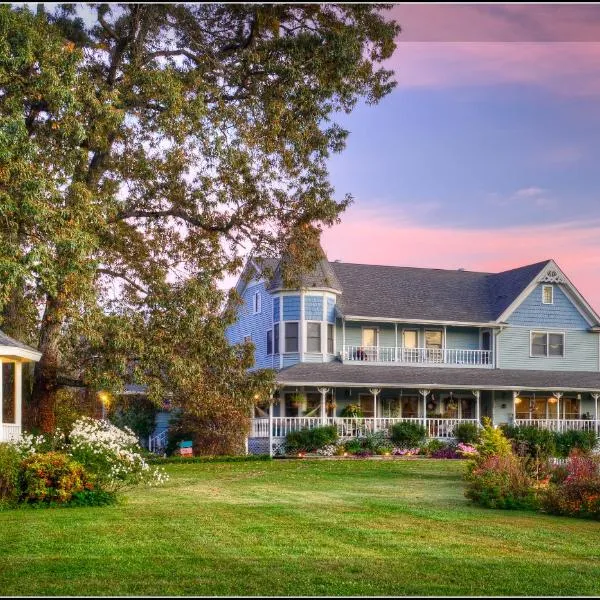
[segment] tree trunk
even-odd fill
[[[55,298],[47,297],[46,305],[41,327],[39,351],[43,353],[41,359],[35,366],[33,391],[31,407],[32,411],[31,420],[45,433],[52,432],[56,426],[55,408],[57,389],[57,380],[60,356],[59,349],[59,343],[62,320],[62,303]]]

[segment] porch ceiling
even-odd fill
[[[571,372],[528,370],[447,368],[374,365],[353,365],[335,361],[321,364],[301,363],[282,370],[277,375],[277,382],[281,385],[300,385],[346,387],[366,387],[425,388],[429,389],[446,388],[460,389],[527,390],[595,392],[600,391],[600,372]]]

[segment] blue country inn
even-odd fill
[[[341,436],[352,436],[368,431],[386,430],[397,421],[421,422],[430,437],[452,438],[455,425],[464,422],[480,423],[481,417],[488,415],[496,426],[505,423],[526,424],[556,430],[593,428],[600,433],[599,409],[600,387],[600,318],[553,259],[496,273],[355,264],[322,259],[312,272],[303,277],[297,290],[284,287],[279,259],[249,258],[235,288],[243,300],[236,323],[226,331],[231,344],[251,340],[255,347],[255,368],[275,368],[278,387],[273,403],[256,407],[249,442],[249,452],[276,451],[289,431],[335,423]],[[363,418],[342,417],[344,406],[360,405]]]

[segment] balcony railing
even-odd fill
[[[18,440],[21,435],[21,425],[5,423],[3,423],[0,430],[1,435],[0,440],[5,442]]]
[[[425,425],[427,437],[454,438],[454,428],[461,423],[477,423],[477,419],[439,418],[431,418],[423,419],[422,417],[402,418],[385,417],[381,418],[364,418],[328,417],[324,420],[319,417],[272,417],[272,437],[285,437],[288,433],[306,428],[310,429],[326,425],[333,425],[337,427],[338,435],[343,438],[364,436],[369,433],[383,431],[388,433],[393,425],[400,422],[411,422]],[[253,418],[252,423],[251,437],[258,437],[262,438],[269,437],[269,418]]]
[[[459,349],[446,348],[442,349],[434,348],[415,348],[345,345],[342,356],[343,361],[356,362],[397,363],[415,365],[453,365],[469,367],[493,367],[493,354],[491,350]]]

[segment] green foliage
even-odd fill
[[[457,441],[457,442],[472,445],[478,441],[479,437],[479,427],[474,423],[459,423],[454,429],[454,435]]]
[[[424,426],[418,423],[408,422],[402,422],[394,424],[391,428],[390,433],[391,439],[396,447],[407,449],[420,447],[426,435],[426,431]]]
[[[75,507],[85,507],[83,506],[92,507],[113,505],[117,503],[117,496],[114,492],[110,492],[103,490],[93,489],[95,490],[86,490],[75,492],[72,495],[69,505]]]
[[[108,416],[111,422],[121,429],[127,427],[133,431],[139,438],[146,439],[151,435],[154,430],[155,424],[155,418],[158,411],[157,406],[146,397],[141,395],[120,395],[115,398],[111,404]]]
[[[363,449],[367,450],[375,454],[383,455],[389,453],[393,450],[393,445],[389,439],[388,439],[383,431],[377,431],[379,432],[368,433],[363,437],[359,439]]]
[[[12,506],[19,500],[19,487],[20,465],[22,458],[21,454],[13,444],[4,443],[0,443],[0,506]]]
[[[573,450],[579,450],[585,452],[590,452],[595,448],[598,443],[598,436],[594,430],[589,430],[585,431],[579,430],[569,430],[562,432],[555,433],[556,447],[556,456],[565,458],[569,456]]]
[[[425,455],[430,456],[434,453],[444,449],[449,444],[433,437],[420,447],[420,453]]]
[[[21,464],[21,500],[30,503],[57,503],[61,504],[68,503],[72,498],[73,494],[94,488],[88,480],[82,465],[66,455],[58,452],[49,452],[42,454],[35,454],[23,460]]]
[[[356,438],[347,441],[344,446],[346,451],[350,454],[356,454],[363,450],[363,446],[361,441]]]
[[[350,418],[363,418],[364,414],[360,405],[356,404],[350,404],[345,406],[342,410],[340,414],[341,417]]]
[[[513,441],[514,450],[521,456],[527,456],[537,461],[547,460],[556,454],[556,436],[552,431],[532,426],[508,426],[504,428],[506,436]]]
[[[343,151],[348,133],[337,121],[360,101],[376,104],[394,88],[393,72],[381,66],[393,53],[399,26],[385,16],[386,6],[342,4],[305,5],[150,3],[82,7],[59,5],[35,15],[26,7],[0,6],[0,310],[10,330],[25,329],[30,340],[41,340],[42,359],[36,367],[32,412],[44,432],[55,428],[56,390],[70,380],[95,390],[120,391],[124,382],[147,384],[151,400],[157,402],[171,392],[174,404],[193,414],[203,435],[220,419],[219,404],[248,414],[257,392],[266,398],[273,376],[246,372],[253,362],[251,347],[229,347],[224,335],[240,300],[234,292],[226,296],[217,283],[238,270],[249,246],[259,254],[289,253],[297,269],[306,270],[318,256],[319,231],[336,223],[353,198],[334,194],[327,167],[332,154]],[[223,444],[212,438],[209,447]]]
[[[334,426],[324,426],[311,429],[304,429],[297,431],[288,433],[286,437],[285,447],[287,453],[308,452],[313,452],[328,445],[335,444],[338,438],[337,428]]]
[[[489,417],[484,417],[482,421],[483,425],[479,435],[479,441],[475,446],[479,454],[479,458],[482,460],[492,456],[498,456],[503,457],[512,455],[512,448],[510,443],[501,429],[494,427]]]
[[[487,508],[516,509],[534,509],[538,507],[538,500],[533,488],[533,481],[529,476],[524,464],[524,460],[511,454],[502,455],[488,455],[476,465],[467,476],[467,485],[465,496],[478,504]]]

